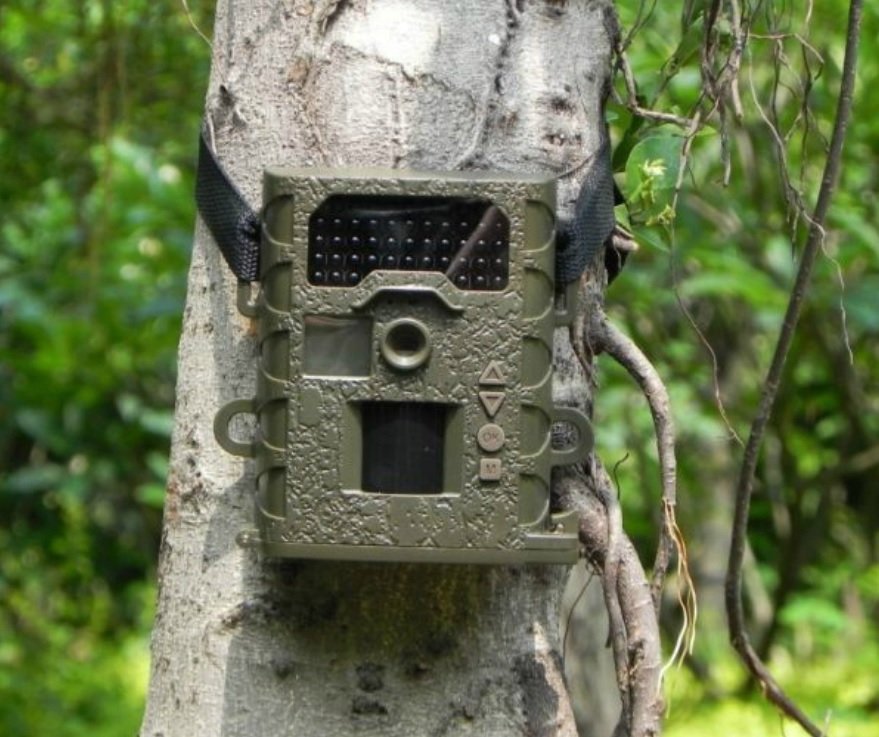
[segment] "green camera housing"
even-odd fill
[[[560,312],[555,309],[555,180],[480,172],[418,173],[398,170],[273,168],[265,171],[260,264],[261,289],[255,303],[239,298],[239,310],[258,321],[259,357],[256,398],[232,401],[216,415],[215,436],[226,451],[256,460],[256,529],[242,533],[238,540],[274,557],[457,563],[573,563],[579,554],[575,515],[550,511],[551,467],[583,461],[593,445],[590,423],[581,412],[552,402],[552,349],[554,328],[569,323],[574,305]],[[255,438],[247,443],[233,438],[229,426],[234,416],[247,413],[257,416]],[[553,422],[575,427],[577,442],[560,450],[552,444]]]

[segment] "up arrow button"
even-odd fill
[[[482,373],[479,379],[479,383],[482,385],[503,386],[507,383],[500,365],[498,361],[491,361]]]

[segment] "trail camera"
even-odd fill
[[[330,170],[270,169],[265,173],[258,301],[241,309],[258,321],[260,354],[256,398],[230,402],[216,415],[215,436],[227,451],[256,460],[256,529],[244,538],[270,556],[313,558],[478,563],[570,563],[577,559],[576,520],[550,512],[550,478],[552,466],[582,461],[592,446],[587,417],[575,410],[552,404],[552,331],[569,318],[554,309],[555,182],[542,179],[480,173],[417,174],[395,170]],[[233,417],[246,412],[257,416],[256,436],[251,443],[233,439],[229,426]],[[553,447],[550,434],[554,422],[573,426],[579,441],[563,449]]]

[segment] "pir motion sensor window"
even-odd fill
[[[509,257],[510,223],[506,215],[488,200],[462,197],[442,197],[370,195],[333,195],[325,200],[309,219],[308,246],[308,282],[313,285],[336,287],[356,286],[372,271],[381,270],[442,273],[459,289],[471,291],[502,291],[509,284]]]

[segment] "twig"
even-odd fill
[[[625,723],[626,735],[631,733],[632,706],[631,702],[627,630],[618,594],[619,572],[622,560],[621,548],[624,535],[621,510],[616,494],[606,493],[600,497],[607,516],[607,533],[606,550],[602,572],[604,598],[609,620],[611,645],[614,657],[617,681],[622,705],[621,723]]]
[[[670,255],[670,267],[673,292],[678,306],[696,336],[709,355],[712,368],[712,387],[715,404],[726,429],[729,437],[739,445],[743,447],[743,442],[734,427],[725,407],[720,380],[720,367],[717,355],[707,336],[703,332],[689,308],[686,304],[680,292],[678,272],[676,263],[674,259],[674,231],[672,231],[672,249]]]
[[[657,0],[652,0],[649,11],[645,12],[646,0],[641,0],[636,18],[624,40],[620,43],[620,47],[623,51],[628,47],[636,34],[652,14],[657,4]]]
[[[589,587],[595,575],[594,570],[589,570],[587,579],[572,603],[565,622],[564,633],[562,645],[562,655],[563,659],[567,659],[567,645],[574,614],[577,606]]]
[[[762,442],[777,394],[786,360],[801,312],[816,256],[821,250],[825,233],[823,227],[838,177],[846,131],[851,115],[856,69],[862,7],[862,0],[851,0],[841,84],[831,143],[814,212],[810,219],[807,240],[769,370],[764,383],[761,398],[744,453],[737,489],[731,545],[725,588],[730,640],[745,665],[760,684],[766,697],[785,714],[795,720],[813,737],[821,737],[825,732],[808,718],[778,685],[754,650],[745,629],[742,596],[742,573],[754,476]]]
[[[638,117],[660,123],[670,123],[685,128],[690,125],[691,119],[674,114],[643,107],[638,100],[637,86],[634,75],[625,52],[625,47],[622,42],[618,42],[615,48],[616,63],[622,73],[626,89],[626,100],[621,100],[621,104],[628,108],[632,114]]]
[[[727,414],[721,391],[717,356],[710,342],[701,329],[681,296],[675,258],[675,250],[674,229],[671,233],[671,247],[669,255],[672,289],[678,306],[701,343],[708,353],[712,363],[712,375],[715,403],[722,420],[731,438],[741,445],[742,443]],[[678,168],[678,173],[671,205],[673,210],[677,210],[677,203],[682,187],[689,160],[692,144],[702,125],[702,112],[697,110],[687,128],[681,150]],[[719,106],[717,102],[707,114],[709,118]]]
[[[700,67],[702,78],[702,89],[689,117],[683,117],[643,107],[639,104],[636,83],[623,46],[618,43],[615,47],[616,63],[622,74],[628,99],[619,101],[634,115],[650,121],[676,124],[685,131],[671,209],[676,211],[678,198],[686,173],[692,145],[699,132],[719,116],[717,126],[721,136],[725,185],[731,173],[731,159],[725,97],[729,96],[732,110],[737,120],[742,118],[742,107],[738,87],[739,72],[750,34],[750,17],[744,20],[739,3],[735,0],[731,2],[730,21],[734,42],[730,51],[720,68],[715,73],[714,66],[717,49],[716,25],[722,9],[722,0],[713,0],[705,11],[705,26],[703,42],[700,52]],[[719,385],[719,370],[714,350],[684,303],[678,289],[673,257],[671,269],[674,291],[679,307],[710,355],[712,361],[715,401],[722,419],[731,437],[742,444],[726,413]]]
[[[590,332],[586,342],[597,352],[605,352],[625,368],[638,384],[647,400],[653,417],[661,474],[662,498],[661,508],[662,522],[650,586],[651,598],[656,616],[659,621],[663,586],[672,550],[677,552],[678,582],[678,599],[683,615],[683,623],[672,654],[660,675],[661,681],[666,669],[692,651],[695,635],[695,626],[698,610],[693,582],[689,570],[685,541],[677,525],[675,512],[676,498],[676,463],[674,443],[674,430],[668,393],[657,371],[635,343],[610,323],[602,312],[596,311],[590,324]]]
[[[213,48],[211,40],[203,33],[197,24],[193,16],[186,0],[180,0],[189,23],[193,29],[210,48]]]

